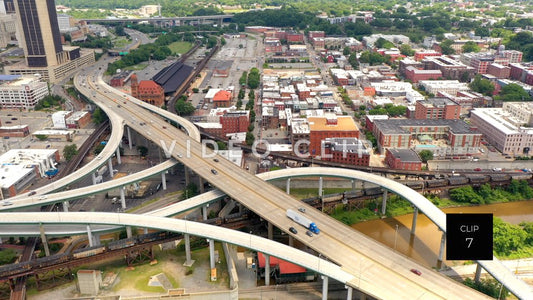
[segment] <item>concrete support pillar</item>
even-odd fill
[[[268,223],[268,238],[269,240],[273,240],[273,224],[269,222]]]
[[[187,187],[190,184],[190,180],[189,169],[187,166],[184,166],[185,179],[185,183]]]
[[[445,247],[446,233],[444,232],[442,232],[441,238],[441,242],[440,247],[438,261],[441,262],[443,261],[444,247]]]
[[[63,203],[62,201],[63,210],[64,212],[68,212],[69,203],[68,201],[64,201]]]
[[[352,179],[351,182],[352,187],[352,191],[354,191],[355,193],[356,187],[356,181]]]
[[[48,256],[50,256],[50,252],[47,240],[44,229],[44,227],[41,223],[40,228],[40,235],[43,246],[45,251],[45,255]]]
[[[213,239],[209,239],[209,244],[210,262],[210,268],[213,269],[215,268],[215,252],[214,241]]]
[[[118,165],[119,164],[121,164],[120,148],[119,146],[116,150],[116,156]]]
[[[286,182],[286,193],[289,194],[290,194],[290,186],[291,178],[288,178]]]
[[[92,181],[93,185],[94,185],[98,184],[96,182],[96,175],[94,174],[96,174],[94,171],[92,174],[91,172]]]
[[[348,286],[345,286],[345,287],[347,290],[347,297],[346,299],[348,300],[352,300],[353,294],[353,288]]]
[[[476,267],[476,270],[474,279],[476,283],[479,283],[482,269],[481,265],[478,263]]]
[[[162,186],[163,190],[166,190],[167,189],[166,180],[166,176],[165,172],[163,172],[161,173],[162,181]]]
[[[365,294],[362,292],[358,293],[360,294],[359,300],[366,300],[367,299],[366,294]]]
[[[91,229],[90,225],[87,225],[87,232],[89,245],[90,247],[94,246],[94,242]]]
[[[109,174],[112,179],[113,176],[113,168],[112,161],[111,157],[108,161],[108,164]]]
[[[383,193],[382,206],[382,212],[381,210],[382,215],[385,215],[386,211],[386,204],[388,195],[388,191],[386,190],[385,189]]]
[[[265,258],[265,286],[269,286],[270,284],[270,256],[266,254],[264,254]]]
[[[148,234],[148,228],[145,227],[143,230],[143,234]]]
[[[131,238],[132,236],[132,230],[131,226],[126,226],[126,230],[127,238]]]
[[[204,182],[203,178],[199,176],[198,178],[199,180],[199,189],[200,193],[204,193]]]
[[[122,209],[126,209],[125,191],[125,187],[121,187],[120,189],[119,187],[120,192],[120,196],[121,204]]]
[[[205,206],[202,206],[202,214],[204,222],[206,219],[207,221],[207,205],[203,205]]]
[[[323,281],[322,288],[322,300],[327,300],[328,298],[328,290],[329,278],[326,276],[322,275],[321,277]]]
[[[190,240],[190,235],[188,234],[184,234],[185,242],[185,243],[186,261],[184,265],[187,266],[191,266],[194,262],[191,258]]]
[[[319,183],[318,192],[318,196],[321,197],[323,196],[323,177],[319,177]]]
[[[95,246],[99,246],[101,244],[100,240],[100,236],[102,235],[98,234],[94,234],[93,236],[94,244]]]
[[[127,131],[127,137],[129,142],[128,146],[129,144],[129,149],[132,150],[132,146],[133,140],[132,142],[130,127],[126,127]]]
[[[415,206],[414,209],[412,223],[411,231],[411,235],[414,235],[415,233],[417,221],[418,211],[418,207]]]
[[[294,245],[294,238],[291,236],[289,236],[289,246],[293,247]]]

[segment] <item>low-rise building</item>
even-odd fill
[[[47,83],[41,80],[39,76],[29,75],[0,75],[0,106],[4,109],[33,109],[38,102],[48,95],[48,87]]]
[[[325,151],[322,154],[321,160],[348,164],[362,166],[368,166],[370,162],[370,153],[369,149],[372,146],[356,138],[327,138],[322,141],[322,148]]]
[[[3,198],[12,197],[24,191],[39,177],[47,177],[47,170],[56,169],[57,161],[59,161],[59,152],[55,149],[12,149],[0,156],[0,187],[2,191]]]
[[[410,170],[420,171],[422,168],[422,162],[420,158],[416,152],[410,149],[402,149],[390,148],[386,150],[385,161],[391,169]]]
[[[131,77],[131,95],[136,98],[143,101],[156,106],[160,107],[164,105],[165,97],[165,92],[163,88],[154,81],[150,80],[143,80],[139,82],[136,75],[134,73]]]
[[[482,133],[472,130],[469,125],[462,120],[428,119],[416,120],[418,119],[390,119],[388,120],[375,120],[373,133],[377,140],[379,149],[382,154],[385,149],[391,148],[406,149],[411,148],[413,140],[422,140],[429,141],[441,139],[445,140],[448,147],[453,149],[451,152],[459,154],[477,153],[481,140]]]
[[[336,138],[350,137],[359,138],[359,130],[352,117],[348,116],[337,116],[328,112],[324,117],[308,117],[310,131],[309,138],[309,154],[313,156],[318,156],[322,155],[321,148],[323,140],[327,138]]]
[[[412,81],[410,82],[416,83],[422,80],[437,79],[442,78],[442,72],[439,70],[424,70],[416,69],[416,68],[412,66],[408,66],[405,70],[405,75],[406,79]]]
[[[419,82],[420,86],[424,87],[425,91],[436,96],[438,92],[446,92],[454,96],[460,91],[469,91],[470,89],[466,83],[460,82],[457,80],[424,80]]]
[[[89,112],[85,111],[77,111],[72,113],[65,121],[66,125],[67,128],[71,128],[78,129],[85,128],[91,121],[91,115]]]

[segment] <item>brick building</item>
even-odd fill
[[[297,43],[297,44],[305,42],[304,41],[304,37],[303,33],[293,32],[287,32],[286,35],[286,39],[288,43]]]
[[[224,90],[219,90],[214,96],[212,100],[215,108],[220,107],[229,107],[230,105],[231,100],[232,96],[231,92]]]
[[[460,117],[461,108],[459,104],[449,99],[445,98],[430,98],[430,99],[421,101],[417,101],[415,105],[415,119],[459,119]]]
[[[369,166],[370,158],[370,153],[365,144],[360,140],[356,138],[327,138],[322,141],[322,147],[325,151],[322,155],[321,160],[361,166]]]
[[[460,62],[445,56],[438,57],[430,57],[423,59],[424,69],[429,70],[440,70],[442,73],[442,77],[457,80],[461,79],[466,76],[469,79],[473,78],[474,74],[474,68],[464,64]]]
[[[222,133],[225,137],[226,134],[242,132],[247,132],[248,128],[250,124],[249,111],[226,111],[220,118],[220,123],[222,126]]]
[[[432,119],[391,119],[387,120],[375,120],[373,133],[377,140],[379,150],[383,153],[385,149],[392,148],[401,148],[406,149],[411,148],[411,141],[419,139],[423,137],[427,139],[443,139],[447,142],[447,147],[452,148],[454,153],[466,153],[477,149],[480,145],[482,134],[471,129],[469,125],[462,120]]]
[[[434,50],[423,50],[421,51],[416,51],[414,55],[414,60],[416,61],[420,61],[425,58],[428,57],[437,56],[441,56],[443,55],[439,52]]]
[[[501,65],[497,63],[492,63],[494,64],[490,64],[487,69],[487,74],[489,74],[494,76],[497,78],[509,78],[511,69],[510,67]]]
[[[322,140],[329,138],[339,137],[338,138],[348,137],[359,138],[359,131],[352,117],[346,116],[337,116],[333,114],[328,114],[324,117],[308,117],[310,131],[309,136],[310,137],[309,150],[310,155],[315,156],[321,156],[321,150]]]
[[[139,82],[138,81],[137,77],[134,73],[131,77],[131,92],[132,96],[143,101],[156,106],[160,107],[164,105],[165,98],[164,93],[164,89],[160,86],[154,81],[150,80],[143,80]]]
[[[385,161],[391,169],[409,170],[413,170],[420,171],[422,168],[422,162],[420,158],[416,152],[410,149],[397,149],[387,149],[386,152]]]
[[[405,75],[406,79],[410,80],[411,82],[416,83],[421,80],[425,80],[436,79],[442,78],[442,72],[439,70],[419,70],[412,66],[408,66],[405,70]]]
[[[73,128],[77,129],[84,128],[89,124],[91,123],[91,115],[89,112],[85,111],[75,111],[77,112],[73,112],[70,116],[65,119],[66,127],[69,128]]]

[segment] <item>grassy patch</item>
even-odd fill
[[[109,272],[111,271],[119,274],[119,283],[114,286],[112,290],[114,291],[118,291],[125,288],[129,288],[133,287],[137,290],[142,291],[158,293],[164,293],[165,289],[159,286],[148,286],[149,278],[160,273],[164,273],[174,288],[179,287],[179,284],[171,274],[166,272],[165,262],[170,255],[167,251],[156,251],[156,258],[159,262],[153,266],[148,263],[135,266],[133,270],[126,270],[123,260],[121,260],[104,267],[104,272]]]
[[[186,42],[180,41],[178,42],[174,42],[169,45],[168,46],[172,52],[174,54],[178,53],[180,54],[184,54],[192,48],[192,44],[190,42]]]
[[[126,38],[118,38],[113,41],[114,47],[119,48],[123,48],[130,43],[129,42]]]
[[[362,221],[366,221],[379,218],[379,215],[375,213],[368,208],[364,208],[359,210],[353,211],[345,210],[345,205],[339,205],[335,207],[333,212],[330,216],[348,225],[351,225]]]
[[[148,65],[148,63],[139,63],[139,64],[131,66],[126,67],[123,69],[128,70],[141,70],[145,69]]]

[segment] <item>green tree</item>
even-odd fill
[[[498,97],[498,99],[505,101],[531,101],[531,97],[520,85],[513,83],[510,84],[506,85],[502,88]]]
[[[470,278],[466,278],[463,282],[465,285],[476,290],[481,292],[494,298],[505,299],[509,293],[506,289],[501,287],[501,283],[497,282],[496,280],[488,279],[483,279],[478,282]],[[501,289],[501,294],[499,293]]]
[[[251,132],[247,132],[246,134],[245,143],[249,146],[253,145],[254,141],[255,141],[255,137],[253,133]]]
[[[525,239],[526,241],[527,234],[522,228],[517,225],[513,225],[508,223],[503,222],[500,218],[495,217],[493,225],[493,241],[494,251],[499,255],[509,255],[513,251],[517,250],[524,245]]]
[[[39,134],[40,135],[35,135],[37,139],[40,139],[38,140],[43,141],[47,139],[48,137],[47,135],[43,135]]]
[[[411,47],[409,44],[401,44],[399,48],[401,54],[407,56],[413,56],[415,52]]]
[[[219,150],[227,150],[227,146],[226,143],[225,143],[221,141],[218,141],[216,142]]]
[[[73,157],[77,155],[78,153],[77,145],[76,144],[72,144],[64,147],[63,151],[63,155],[66,161],[70,161]]]
[[[102,111],[98,106],[94,111],[92,117],[92,119],[93,123],[98,124],[100,124],[106,121],[108,118],[104,111]]]
[[[2,249],[4,250],[0,250],[0,265],[2,265],[9,264],[14,262],[18,255],[13,249]]]
[[[390,42],[383,38],[379,38],[374,44],[377,48],[383,48],[387,49],[394,48],[394,44],[391,42]]]
[[[455,50],[450,46],[454,43],[453,40],[447,39],[440,43],[442,54],[448,55],[455,54]]]
[[[473,41],[467,41],[462,47],[462,51],[465,53],[474,52],[478,52],[480,51],[480,47]]]
[[[492,94],[494,90],[494,85],[489,80],[485,79],[483,79],[479,74],[475,76],[474,80],[470,83],[469,87],[474,91],[481,93],[484,95],[488,96],[492,96]]]
[[[453,189],[449,192],[450,196],[451,199],[458,202],[467,203],[478,204],[482,204],[484,203],[484,199],[482,198],[476,193],[475,192],[471,186],[465,186],[467,187],[462,187],[454,189]]]
[[[343,51],[343,55],[347,56],[350,55],[351,51],[350,47],[346,46],[347,47],[344,47]]]
[[[249,72],[247,82],[249,88],[251,89],[255,89],[259,87],[260,80],[260,76],[259,71],[257,68],[253,68],[250,70],[250,74]]]
[[[195,109],[193,105],[189,102],[182,100],[184,99],[178,99],[180,100],[176,101],[175,108],[178,115],[183,116],[191,115],[194,111]]]
[[[140,156],[145,157],[148,153],[148,148],[144,146],[140,145],[136,147],[139,152]]]
[[[99,155],[105,147],[105,146],[106,145],[99,143],[95,148],[93,152],[95,155]]]
[[[356,69],[359,67],[359,62],[357,58],[357,54],[358,53],[354,52],[349,55],[348,61],[353,68]]]
[[[426,163],[430,160],[434,160],[433,159],[434,156],[432,151],[428,150],[423,150],[418,153],[422,162]]]

